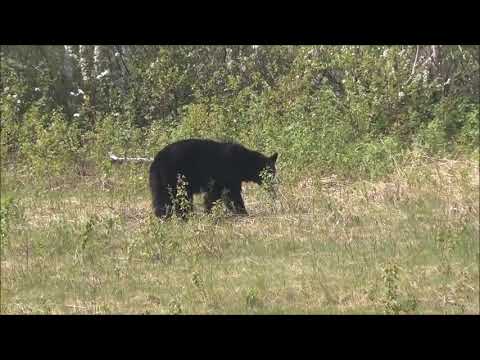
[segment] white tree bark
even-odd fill
[[[87,83],[91,81],[92,77],[93,67],[93,49],[91,45],[79,45],[79,63],[83,81]]]
[[[71,83],[73,79],[73,65],[74,61],[76,61],[72,46],[70,45],[64,45],[64,58],[63,71],[66,79]]]
[[[83,85],[85,92],[85,97],[84,95],[86,109],[88,113],[88,117],[91,124],[94,125],[96,121],[95,107],[96,105],[96,81],[94,77],[94,46],[90,45],[79,45],[79,63],[83,81]]]
[[[128,78],[130,75],[125,59],[127,56],[127,52],[128,46],[118,45],[114,47],[114,56],[116,60],[120,74],[118,80],[116,81],[119,85],[119,87],[122,91],[125,96],[127,92],[128,82]]]
[[[419,52],[420,46],[417,45],[416,49],[416,53],[412,69],[411,74],[412,77],[415,73],[415,71],[417,63]]]
[[[93,58],[94,72],[96,79],[101,78],[109,74],[110,70],[108,64],[109,66],[108,57],[107,59],[108,48],[107,46],[95,45],[93,52]]]

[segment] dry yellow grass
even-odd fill
[[[250,213],[248,217],[217,216],[207,217],[198,209],[196,215],[186,223],[179,221],[160,222],[151,216],[149,192],[146,187],[130,190],[128,184],[143,182],[122,175],[122,167],[110,180],[108,188],[91,178],[55,191],[37,192],[26,187],[12,192],[16,207],[9,219],[9,231],[2,247],[2,313],[364,313],[479,313],[479,190],[478,163],[470,161],[435,160],[413,157],[409,164],[378,182],[350,181],[333,176],[323,177],[311,174],[298,181],[281,184],[275,201],[255,185],[245,185],[246,206]],[[6,173],[3,189],[13,188],[14,179]]]

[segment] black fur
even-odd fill
[[[277,157],[276,153],[270,157],[265,156],[258,152],[249,150],[241,145],[233,143],[222,143],[210,140],[190,139],[176,142],[167,146],[158,153],[150,167],[150,185],[155,215],[159,217],[171,215],[172,203],[172,196],[176,197],[178,175],[183,175],[187,182],[187,196],[191,207],[194,193],[205,193],[205,209],[209,213],[214,202],[223,197],[228,208],[236,213],[247,214],[241,193],[242,189],[241,184],[248,181],[261,184],[260,172],[265,169],[275,175],[275,165]]]

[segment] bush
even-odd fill
[[[59,112],[54,111],[51,115],[40,115],[36,107],[32,107],[25,115],[23,127],[19,136],[20,144],[20,152],[30,173],[38,179],[49,179],[59,176],[67,175],[78,169],[77,165],[81,162],[83,155],[80,142],[82,137],[82,133],[76,124],[65,121],[64,116]]]
[[[334,172],[349,176],[375,177],[390,171],[406,149],[413,147],[432,155],[454,154],[457,148],[474,150],[479,148],[478,89],[478,72],[477,47],[442,46],[437,48],[443,56],[432,67],[430,46],[259,46],[217,47],[174,46],[131,47],[129,55],[123,54],[124,65],[84,80],[79,69],[73,82],[75,92],[68,92],[54,66],[61,64],[63,48],[48,48],[56,62],[48,62],[40,48],[4,48],[6,61],[2,62],[1,143],[2,165],[14,158],[17,164],[39,178],[65,175],[74,170],[84,174],[85,163],[90,161],[106,175],[112,170],[108,152],[120,156],[153,156],[165,145],[177,140],[194,137],[236,141],[264,153],[280,152],[280,164],[297,174],[312,170],[322,173]],[[106,56],[101,66],[109,64]],[[39,56],[38,64],[31,59]]]

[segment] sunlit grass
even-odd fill
[[[479,198],[478,163],[470,161],[435,160],[412,158],[409,166],[398,168],[390,175],[374,182],[343,179],[311,173],[294,180],[281,182],[276,200],[255,185],[244,186],[245,201],[249,217],[236,217],[225,214],[219,209],[211,216],[203,215],[200,198],[195,199],[195,215],[186,222],[175,219],[162,223],[152,216],[144,166],[119,166],[107,180],[92,176],[78,179],[57,179],[53,188],[26,176],[2,169],[2,199],[13,198],[4,218],[8,223],[1,248],[1,313],[112,313],[193,314],[388,313],[400,314],[431,313],[450,314],[479,313]]]

